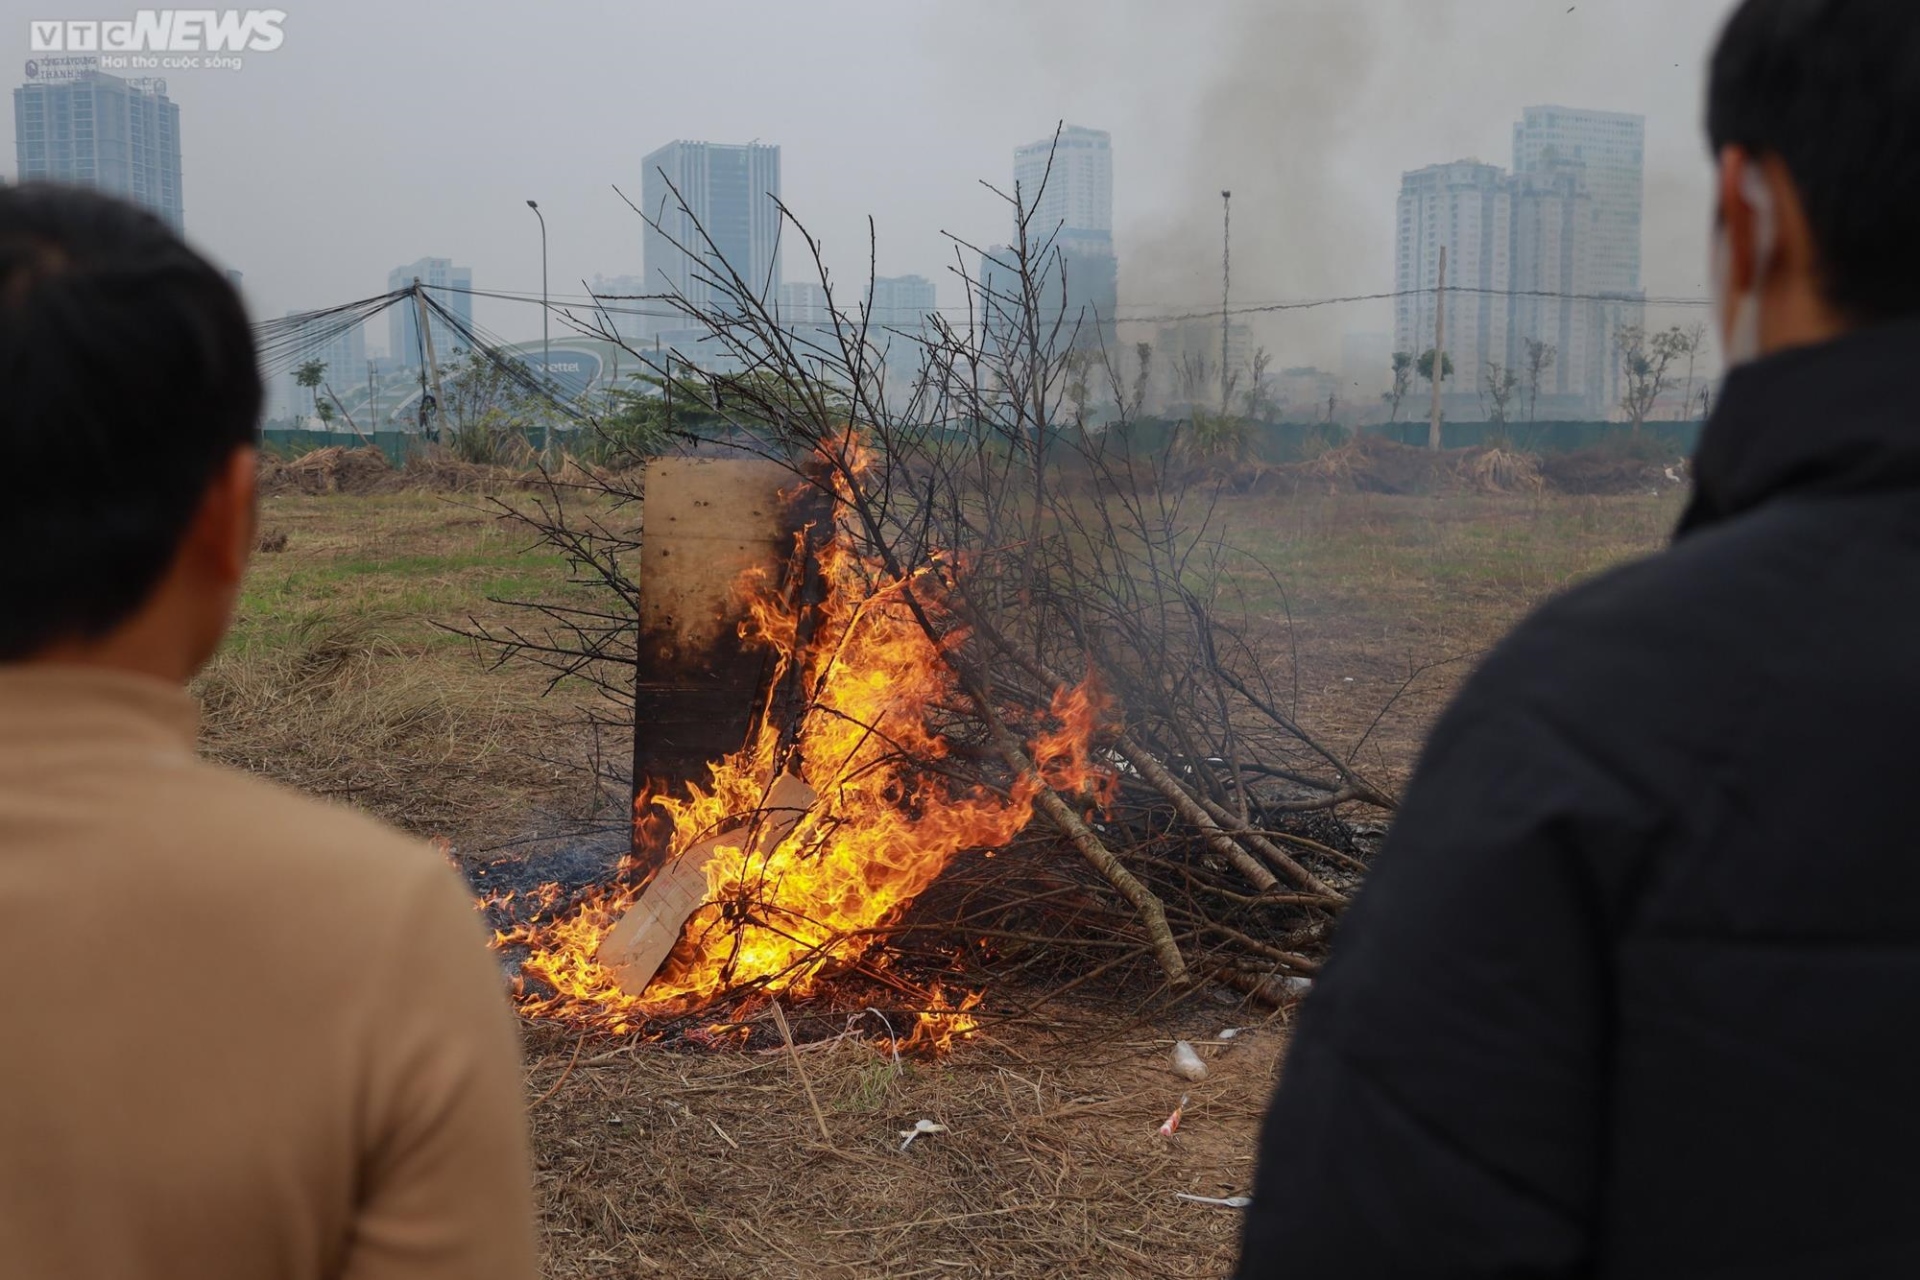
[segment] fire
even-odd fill
[[[970,1013],[981,1001],[980,993],[969,993],[956,1005],[950,1005],[944,991],[936,986],[930,993],[929,1008],[916,1014],[915,1025],[901,1049],[923,1049],[937,1055],[949,1051],[956,1041],[966,1039],[978,1029],[978,1020]]]
[[[807,712],[787,740],[764,707],[747,746],[709,766],[709,781],[677,795],[645,794],[638,809],[654,806],[671,818],[674,858],[760,807],[777,769],[797,772],[819,799],[773,848],[758,847],[748,830],[721,846],[706,867],[707,893],[666,965],[641,997],[623,991],[594,957],[602,938],[640,893],[636,886],[591,895],[571,911],[497,935],[497,946],[525,946],[523,1012],[590,1023],[623,1034],[652,1016],[684,1013],[732,992],[809,994],[827,974],[857,964],[885,967],[875,948],[900,914],[961,851],[1004,845],[1028,823],[1040,785],[1102,802],[1115,780],[1091,755],[1108,703],[1091,681],[1056,695],[1049,714],[1020,727],[1040,778],[1019,778],[1007,789],[958,784],[938,768],[952,750],[942,731],[963,696],[941,648],[964,643],[964,634],[943,609],[944,588],[931,571],[900,582],[852,550],[844,532],[819,554],[825,590],[813,635],[801,650],[799,616],[766,573],[745,574],[735,588],[746,607],[742,635],[777,654],[776,689],[796,664],[808,698]],[[936,988],[906,1043],[941,1050],[973,1029],[977,994],[952,1002]],[[935,622],[936,642],[915,616],[915,607]]]

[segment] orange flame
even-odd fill
[[[806,995],[827,972],[860,962],[883,967],[885,956],[872,954],[890,924],[964,850],[1002,846],[1027,825],[1041,785],[1103,804],[1117,781],[1091,754],[1110,703],[1090,681],[1053,697],[1048,725],[1036,725],[1027,744],[1040,777],[1016,779],[1007,791],[958,783],[939,769],[951,749],[942,731],[962,693],[941,651],[966,639],[945,609],[940,579],[926,570],[902,583],[849,549],[843,535],[819,555],[826,590],[814,636],[798,653],[799,617],[766,572],[749,571],[736,586],[746,612],[740,633],[776,652],[776,689],[798,661],[809,704],[786,753],[780,731],[764,707],[747,746],[709,766],[710,780],[679,795],[643,794],[637,810],[659,809],[672,821],[672,858],[761,807],[769,781],[781,767],[798,772],[820,798],[789,834],[769,851],[742,830],[736,843],[722,842],[706,868],[707,899],[691,918],[672,957],[641,997],[626,993],[594,958],[600,941],[640,893],[629,887],[591,895],[563,918],[535,921],[496,936],[496,945],[528,947],[522,970],[552,994],[521,994],[526,1014],[584,1021],[623,1034],[652,1015],[679,1014],[740,988]],[[936,988],[907,1043],[940,1051],[973,1030],[977,993],[952,1004]],[[935,623],[937,642],[915,616],[915,608]]]
[[[983,999],[980,993],[969,993],[956,1005],[950,1004],[944,992],[936,985],[930,993],[929,1008],[917,1014],[915,1024],[909,1036],[899,1047],[902,1051],[923,1050],[936,1055],[947,1053],[956,1041],[968,1038],[978,1029],[978,1021],[971,1013]]]

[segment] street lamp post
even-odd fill
[[[526,205],[535,212],[540,225],[542,257],[543,384],[551,400],[552,388],[550,353],[547,251],[547,236],[544,218],[536,201],[528,198]],[[543,451],[552,462],[553,434],[551,404],[544,407],[545,419],[543,430]]]

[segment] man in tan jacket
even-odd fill
[[[42,1279],[531,1280],[534,1260],[524,1108],[515,1026],[459,878],[430,850],[365,819],[196,759],[196,711],[183,688],[226,632],[252,542],[259,380],[245,312],[227,281],[151,216],[95,194],[32,183],[0,190],[0,1086],[0,1275]]]

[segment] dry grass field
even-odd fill
[[[1231,1264],[1237,1214],[1175,1197],[1245,1193],[1257,1123],[1283,1047],[1286,1018],[1203,994],[1145,1019],[1098,990],[1084,989],[971,1040],[941,1061],[893,1061],[870,1018],[790,1054],[669,1049],[528,1026],[528,1076],[549,1274],[558,1277],[1221,1276]],[[591,745],[580,724],[592,693],[493,658],[444,627],[516,616],[501,600],[567,598],[567,569],[475,496],[399,493],[268,498],[261,523],[275,550],[257,558],[232,641],[200,682],[208,754],[448,841],[464,857],[489,857],[525,835],[595,818],[618,823],[624,800],[581,769]],[[1272,571],[1239,582],[1249,614],[1276,654],[1294,663],[1301,718],[1391,782],[1405,779],[1431,721],[1477,658],[1535,603],[1585,576],[1658,547],[1680,512],[1679,491],[1622,496],[1262,496],[1231,499],[1221,512],[1231,538]],[[1212,1071],[1201,1084],[1183,1084],[1165,1067],[1174,1036],[1200,1041]],[[1155,1132],[1184,1091],[1190,1098],[1176,1138]],[[947,1126],[901,1150],[901,1134],[923,1118]],[[1251,1024],[1254,1030],[1215,1044],[1218,1030]]]

